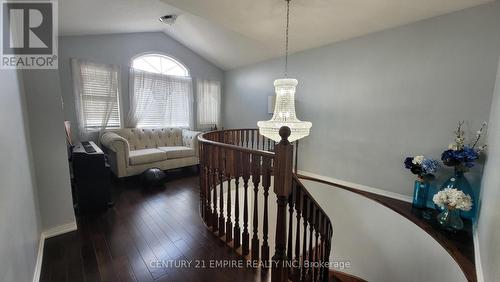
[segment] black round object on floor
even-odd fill
[[[143,182],[146,187],[158,187],[162,186],[163,182],[166,177],[166,176],[165,172],[158,168],[151,168],[149,169],[148,169],[142,173],[142,178]]]

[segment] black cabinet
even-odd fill
[[[93,142],[84,142],[84,144],[80,143],[76,144],[72,151],[73,180],[74,182],[75,209],[78,214],[84,214],[92,212],[101,211],[105,210],[111,202],[111,184],[109,167],[107,167],[103,151]]]

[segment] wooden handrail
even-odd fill
[[[199,136],[200,168],[200,213],[207,226],[238,253],[246,259],[250,259],[265,269],[270,268],[272,281],[328,281],[328,268],[326,263],[329,259],[333,229],[330,220],[325,212],[308,192],[293,173],[294,145],[287,141],[291,130],[284,126],[280,130],[281,141],[277,143],[260,135],[257,129],[232,129],[208,132]],[[276,218],[269,219],[269,211],[268,198],[272,177],[274,177],[273,191],[277,200]],[[270,261],[269,234],[275,233],[274,253]],[[263,219],[259,218],[259,201],[263,201]],[[240,191],[243,191],[243,201],[240,205]],[[252,194],[253,202],[249,201],[248,192]]]
[[[207,133],[205,133],[198,136],[198,140],[203,143],[210,144],[236,151],[245,152],[253,154],[257,154],[263,156],[273,158],[275,154],[273,152],[255,149],[248,148],[230,144],[223,143],[212,140],[207,139],[206,136]],[[229,130],[225,130],[223,131],[227,131]]]

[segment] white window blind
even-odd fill
[[[98,64],[75,59],[71,59],[74,84],[78,120],[80,131],[89,131],[110,128],[119,128],[121,125],[121,119],[119,101],[119,93],[120,89],[119,78],[119,66]]]
[[[198,126],[202,128],[210,127],[214,125],[220,126],[221,97],[221,85],[219,81],[201,80],[197,80],[197,106]]]
[[[131,116],[129,120],[129,126],[138,127],[191,127],[192,103],[192,83],[190,77],[174,76],[148,72],[132,68],[131,71]]]

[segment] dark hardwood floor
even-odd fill
[[[104,213],[78,218],[78,231],[47,239],[45,243],[42,269],[40,281],[68,281],[72,282],[87,281],[258,281],[267,279],[269,273],[247,268],[210,266],[209,264],[226,260],[235,263],[241,260],[225,244],[205,227],[199,215],[199,177],[189,169],[168,172],[168,178],[163,187],[156,189],[143,189],[139,177],[114,181],[113,190],[115,205]],[[190,266],[178,264],[191,262]]]

